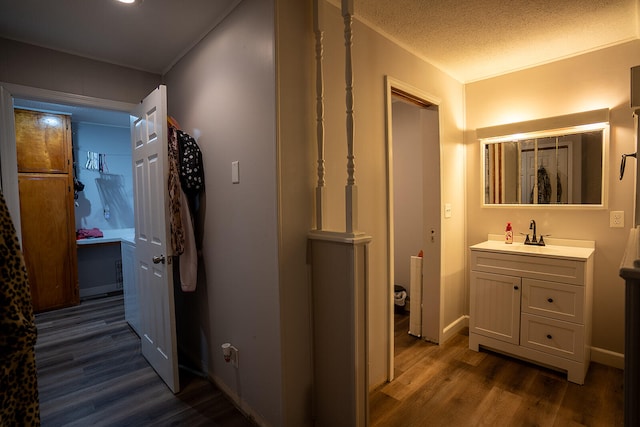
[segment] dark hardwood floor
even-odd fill
[[[181,369],[181,392],[175,396],[154,372],[140,353],[140,341],[125,321],[122,294],[83,302],[79,306],[38,314],[36,320],[39,334],[36,349],[42,426],[216,426],[251,427],[255,425],[241,414],[219,389],[205,379]]]
[[[622,370],[592,363],[583,387],[569,382],[564,374],[484,350],[479,353],[469,350],[467,334],[459,334],[440,347],[408,335],[408,315],[396,315],[396,379],[370,393],[370,426],[375,427],[449,426],[623,426]],[[139,339],[124,321],[122,294],[84,302],[79,306],[36,315],[39,334],[36,351],[42,422],[42,426],[213,426],[254,427],[215,386],[205,379],[181,370],[181,393],[173,395],[140,354]]]
[[[580,386],[567,381],[564,374],[484,350],[477,352],[468,349],[468,335],[460,333],[440,347],[408,335],[408,315],[396,315],[395,380],[379,387],[370,394],[371,427],[457,426],[623,426],[623,371],[592,362],[584,384]]]

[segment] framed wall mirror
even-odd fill
[[[606,157],[609,136],[608,113],[607,109],[571,115],[505,125],[477,130],[480,141],[483,177],[482,181],[483,205],[567,206],[585,206],[604,207],[606,197]]]

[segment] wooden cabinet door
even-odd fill
[[[34,174],[19,174],[19,190],[22,226],[23,249],[35,312],[77,304],[79,300],[77,282],[77,258],[75,240],[75,226],[73,212],[73,196],[69,189],[68,177],[64,175]]]
[[[77,262],[73,189],[71,133],[69,116],[15,109],[16,148],[18,167],[18,177],[21,218],[22,246],[30,284],[34,309],[36,312],[73,305],[79,302],[77,274]]]
[[[481,272],[472,271],[470,285],[470,323],[469,328],[470,332],[515,344],[519,344],[520,332],[520,312],[521,278]]]
[[[69,173],[71,160],[71,145],[69,116],[26,110],[15,109],[16,146],[18,165],[18,172]]]

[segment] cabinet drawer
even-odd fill
[[[584,326],[580,325],[523,313],[521,321],[521,335],[520,345],[550,354],[563,357],[580,362],[584,360],[585,353],[584,340]]]
[[[523,279],[522,302],[522,311],[524,312],[566,321],[579,323],[583,323],[584,313],[584,287],[580,286],[563,284],[532,279]]]
[[[527,255],[509,254],[471,249],[471,270],[528,278],[580,285],[585,285],[585,262],[580,260],[555,258]]]

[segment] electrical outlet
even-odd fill
[[[615,228],[623,228],[624,226],[624,211],[611,211],[610,214],[610,227]]]

